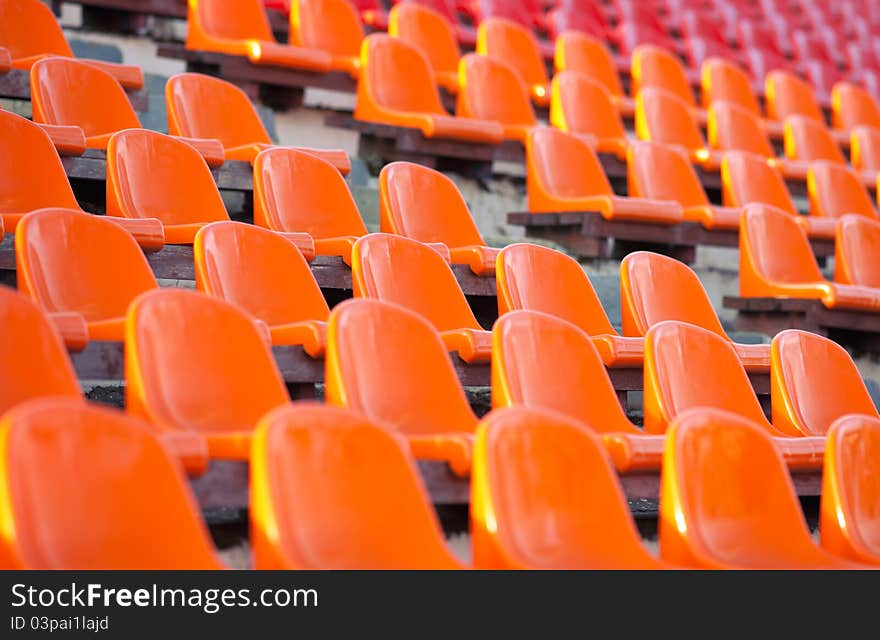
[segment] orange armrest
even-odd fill
[[[82,129],[77,126],[59,125],[39,124],[38,126],[46,133],[48,134],[53,144],[60,155],[69,156],[78,156],[84,154],[86,147],[86,138]]]
[[[86,137],[86,148],[106,150],[110,137],[114,134],[112,133],[99,134]]]
[[[325,72],[330,71],[332,58],[328,53],[319,50],[280,44],[275,42],[252,40],[247,40],[248,59],[255,64],[261,64],[282,66],[318,72]]]
[[[643,470],[655,470],[660,468],[665,441],[665,435],[650,435],[632,434],[619,432],[603,434],[602,440],[606,450],[609,454],[617,471],[622,473]]]
[[[85,349],[89,341],[89,336],[88,325],[85,319],[80,313],[74,312],[55,312],[47,314],[50,321],[59,333],[63,340],[67,349],[72,352],[79,352]]]
[[[625,337],[616,335],[606,334],[602,335],[591,336],[591,340],[602,358],[604,364],[608,367],[639,367],[643,365],[644,357],[644,337]]]
[[[749,344],[733,343],[734,348],[744,367],[750,371],[770,371],[770,344]]]
[[[242,460],[249,460],[250,456],[252,437],[252,432],[242,432],[237,431],[233,432],[204,433],[204,437],[207,445],[208,454],[211,459]]]
[[[452,264],[468,264],[472,272],[480,276],[492,276],[495,272],[495,263],[500,250],[483,245],[473,245],[465,247],[450,248],[450,255]]]
[[[764,129],[769,137],[776,140],[784,138],[784,126],[782,122],[773,120],[766,119],[762,121]]]
[[[797,222],[807,233],[809,237],[829,238],[827,239],[835,238],[837,229],[838,219],[834,218],[815,217],[809,216],[796,215],[795,218]]]
[[[654,222],[664,224],[678,224],[684,219],[684,212],[679,202],[644,198],[633,198],[617,196],[603,196],[601,201],[598,197],[597,202],[605,205],[607,212],[600,210],[604,217],[609,218],[627,219]]]
[[[307,354],[313,358],[321,358],[325,355],[327,323],[323,321],[305,321],[269,327],[273,345],[301,345]]]
[[[191,431],[175,430],[166,430],[158,434],[159,439],[171,455],[180,460],[187,474],[194,476],[202,475],[207,469],[209,462],[209,449],[207,440],[203,434]]]
[[[7,48],[0,47],[0,73],[5,73],[9,71],[12,67],[12,58],[11,54]]]
[[[429,138],[443,138],[454,139],[477,143],[492,144],[500,144],[504,139],[504,128],[499,122],[443,115],[426,114],[421,117],[421,128],[424,135]]]
[[[286,239],[297,247],[308,263],[314,260],[316,253],[315,241],[310,234],[301,232],[278,232],[278,234]]]
[[[194,239],[199,230],[212,222],[194,222],[182,224],[168,224],[164,225],[165,243],[172,245],[190,245],[194,243]]]
[[[773,442],[782,455],[789,469],[822,469],[826,441],[826,437],[795,437],[773,436]]]
[[[140,67],[136,66],[89,59],[77,59],[79,61],[100,69],[112,75],[119,83],[123,87],[127,89],[138,90],[143,88],[144,84],[144,77],[143,72]]]
[[[320,149],[300,147],[295,147],[296,150],[302,151],[323,159],[331,164],[344,175],[348,175],[351,169],[350,159],[347,153],[341,149]]]
[[[823,304],[830,308],[851,308],[869,311],[880,311],[880,289],[862,286],[827,283],[827,292],[823,299]]]
[[[271,331],[267,323],[260,319],[256,318],[252,318],[253,323],[256,330],[260,335],[267,347],[271,347],[272,343]]]
[[[692,150],[689,153],[691,160],[699,165],[706,170],[711,171],[719,171],[723,158],[724,152],[707,148]]]
[[[351,255],[354,243],[358,240],[358,236],[342,236],[331,238],[315,238],[314,240],[316,255],[327,256],[341,256],[346,265],[351,266]]]
[[[466,476],[470,474],[473,446],[473,435],[464,432],[436,435],[406,435],[413,456],[418,459],[446,461],[454,473],[460,476]]]
[[[187,143],[196,149],[203,157],[210,167],[220,167],[225,161],[225,151],[221,142],[216,139],[208,139],[173,136],[176,139]]]
[[[806,181],[809,168],[809,163],[804,161],[793,160],[786,158],[774,158],[768,159],[768,163],[782,173],[783,177],[798,181]]]
[[[446,244],[439,242],[430,242],[425,244],[439,254],[448,263],[452,263],[451,253],[449,248]]]
[[[492,332],[483,330],[467,329],[458,329],[440,332],[440,335],[448,351],[458,352],[460,358],[467,363],[478,362],[488,362],[491,358]]]
[[[135,239],[143,250],[148,251],[157,251],[162,249],[165,244],[165,234],[164,227],[160,220],[153,218],[126,218],[114,216],[105,216],[106,220],[110,221],[129,232]]]

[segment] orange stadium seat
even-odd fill
[[[740,236],[740,258],[739,269],[740,295],[744,297],[789,297],[821,300],[824,306],[830,308],[842,308],[880,311],[880,289],[829,282],[822,276],[804,231],[791,216],[770,206],[753,204],[744,208]]]
[[[706,141],[693,115],[693,110],[677,95],[659,87],[647,86],[636,93],[635,106],[635,131],[638,139],[667,145],[679,147],[687,153],[691,161],[707,170],[717,171],[721,160],[721,154],[708,148]]]
[[[860,215],[844,215],[838,222],[835,244],[835,266],[834,281],[840,283],[875,288],[880,288],[880,263],[876,258],[880,251],[880,221]]]
[[[124,91],[111,75],[104,71],[74,59],[54,57],[40,60],[34,64],[30,75],[31,97],[34,121],[51,125],[74,126],[82,127],[88,148],[106,149],[110,136],[116,132],[128,129],[141,129],[141,123]],[[216,140],[184,139],[187,143],[197,149],[211,166],[220,166],[224,161],[222,145]]]
[[[612,97],[603,86],[584,74],[573,71],[563,71],[555,75],[551,85],[550,124],[559,130],[583,136],[600,152],[611,153],[624,160],[629,143],[623,123],[612,102]]]
[[[848,131],[857,126],[868,126],[876,128],[880,127],[880,107],[875,99],[868,91],[856,84],[849,82],[840,82],[835,84],[831,94],[832,120],[832,126],[836,129]]]
[[[640,338],[624,338],[613,328],[585,271],[576,260],[556,250],[531,244],[518,243],[505,247],[499,254],[496,270],[497,291],[499,315],[518,310],[543,312],[570,322],[588,334],[606,366],[613,367],[642,366],[643,342]]]
[[[74,209],[45,209],[28,214],[21,219],[15,233],[16,266],[19,291],[31,297],[48,314],[76,315],[87,327],[89,340],[123,340],[125,313],[130,302],[141,293],[159,287],[149,265],[134,236],[107,217],[90,215]],[[152,220],[153,225],[161,238],[161,226],[157,220]]]
[[[354,5],[348,0],[292,0],[290,14],[289,44],[299,47],[326,52],[331,55],[330,68],[336,70],[344,71],[356,78],[359,73],[360,63],[359,56],[361,43],[365,35],[360,15]]]
[[[810,163],[807,179],[807,188],[810,205],[810,215],[818,217],[838,218],[846,214],[857,214],[878,220],[878,215],[873,202],[859,174],[847,165],[822,160]]]
[[[736,228],[739,224],[739,210],[726,207],[715,206],[711,204],[694,169],[685,152],[679,148],[651,142],[638,142],[630,146],[627,155],[627,171],[628,193],[633,197],[678,202],[683,209],[683,220],[698,222],[708,229],[721,228]]]
[[[771,436],[791,468],[820,468],[824,449],[824,437],[793,437],[787,435],[767,420],[745,370],[731,342],[718,334],[698,326],[676,321],[665,321],[653,326],[645,337],[644,392],[645,432],[657,434],[665,433],[676,418],[689,409],[698,408],[711,408],[733,413],[760,427]]]
[[[557,414],[519,408],[496,411],[481,422],[476,437],[470,506],[475,567],[489,569],[659,569],[665,566],[645,549],[630,514],[623,491],[599,439],[578,423]]]
[[[498,249],[488,247],[483,240],[471,216],[464,198],[453,181],[442,173],[417,164],[406,162],[395,162],[384,166],[379,177],[380,215],[381,232],[401,235],[426,243],[444,243],[449,248],[452,264],[468,264],[476,275],[493,275]]]
[[[367,231],[354,199],[345,181],[333,165],[303,150],[284,148],[272,148],[259,153],[254,164],[254,223],[278,232],[307,233],[314,239],[315,251],[318,255],[339,255],[350,265],[352,247],[359,236],[365,235]]]
[[[58,22],[48,5],[38,0],[0,0],[0,13],[4,18],[0,24],[0,46],[10,53],[12,67],[22,69],[30,69],[35,62],[46,57],[57,56],[73,58],[74,54]],[[95,60],[79,59],[110,74],[126,89],[141,89],[145,83],[143,73],[140,67]]]
[[[820,515],[821,544],[827,551],[851,561],[875,565],[880,564],[880,527],[877,516],[877,506],[880,502],[880,471],[877,466],[880,459],[880,421],[875,417],[849,415],[838,420],[829,431],[825,457]]]
[[[223,569],[182,470],[144,421],[113,409],[95,406],[72,398],[51,397],[23,403],[5,414],[0,422],[0,499],[9,522],[3,533],[16,569],[49,570]]]
[[[240,160],[252,163],[261,151],[275,146],[248,97],[240,88],[221,79],[197,73],[180,73],[169,78],[165,88],[165,101],[168,114],[169,130],[171,135],[192,138],[219,140],[223,145],[225,158],[229,160]],[[346,153],[341,150],[301,149],[330,162],[345,175],[350,171],[350,162]]]
[[[875,179],[880,171],[880,128],[864,126],[856,126],[851,129],[850,136],[850,160],[853,167],[868,175],[868,180],[872,175]]]
[[[636,97],[643,88],[653,87],[663,89],[674,94],[684,101],[689,108],[694,109],[695,118],[700,122],[705,118],[700,116],[693,90],[687,78],[683,64],[676,56],[663,48],[652,44],[645,44],[637,46],[632,53],[631,62],[631,94]]]
[[[701,64],[701,96],[703,108],[708,109],[717,101],[731,102],[743,108],[757,118],[762,116],[760,104],[755,94],[750,80],[746,72],[732,61],[718,57],[711,57]]]
[[[499,123],[454,117],[444,110],[427,57],[416,47],[400,39],[380,34],[372,34],[364,39],[361,51],[361,73],[359,78],[354,116],[357,120],[419,129],[426,138],[451,139],[474,143],[497,144],[503,140],[503,128]]]
[[[15,406],[30,399],[49,396],[60,396],[83,399],[77,377],[66,351],[59,328],[59,323],[53,322],[53,316],[42,312],[36,304],[26,296],[8,287],[0,285],[0,324],[4,337],[0,344],[0,369],[4,383],[0,387],[0,416]],[[79,318],[79,323],[71,323],[82,341],[88,340],[87,329]]]
[[[586,142],[574,135],[546,127],[534,129],[529,135],[526,142],[527,176],[527,191],[529,210],[534,213],[568,211],[597,211],[605,218],[611,220],[628,220],[666,224],[677,224],[683,220],[682,208],[677,202],[623,197],[615,195],[596,154]]]
[[[492,363],[492,408],[519,407],[561,414],[601,435],[605,446],[618,471],[624,472],[658,468],[663,445],[663,436],[647,435],[628,419],[617,396],[601,357],[589,335],[575,325],[560,318],[536,311],[511,311],[500,316],[493,328]]]
[[[529,131],[537,125],[537,119],[527,92],[527,88],[513,67],[501,60],[475,54],[467,54],[460,60],[460,90],[458,94],[456,112],[458,116],[502,123],[505,138],[519,141],[524,143]]]
[[[329,308],[303,254],[284,234],[239,222],[224,221],[210,224],[201,228],[195,237],[193,249],[196,285],[199,290],[238,306],[266,324],[274,345],[301,345],[311,357],[323,357],[325,347],[326,323],[329,316]]]
[[[160,432],[192,432],[204,435],[211,458],[248,459],[252,432],[260,417],[268,411],[289,401],[287,390],[271,353],[264,325],[259,325],[241,308],[199,292],[180,289],[160,289],[140,295],[128,308],[125,332],[125,352],[126,408],[129,413],[145,418]]]
[[[453,25],[449,23],[445,16],[429,7],[412,2],[406,2],[394,6],[389,15],[388,33],[420,49],[427,57],[437,85],[455,95],[459,89],[458,66],[461,55],[461,50],[457,41]]]
[[[356,242],[352,254],[352,283],[355,297],[368,298],[399,305],[417,313],[430,322],[439,333],[449,351],[456,351],[464,362],[489,361],[491,346],[491,333],[483,329],[475,318],[446,258],[430,246],[402,236],[380,233],[365,236]]]
[[[706,329],[730,341],[741,361],[748,370],[767,371],[770,366],[770,345],[733,343],[724,330],[705,289],[694,271],[682,262],[666,256],[645,251],[629,253],[620,264],[620,280],[623,334],[627,336],[643,338],[654,325],[670,320],[689,323]]]
[[[822,550],[812,541],[791,480],[777,448],[764,430],[741,416],[724,411],[696,409],[679,416],[669,428],[661,475],[660,518],[661,557],[667,562],[704,569],[835,569],[860,568]]]
[[[578,31],[568,31],[563,33],[556,39],[555,62],[556,75],[569,71],[582,73],[601,85],[608,91],[621,115],[625,116],[633,114],[634,103],[624,92],[617,70],[610,52],[603,41]]]
[[[493,17],[482,20],[479,24],[476,48],[476,53],[506,62],[515,68],[527,86],[532,99],[537,105],[545,106],[549,104],[550,81],[538,41],[531,30],[506,18]]]
[[[791,215],[796,222],[802,226],[810,237],[823,238],[833,238],[836,231],[836,220],[800,215],[781,175],[764,157],[749,152],[726,152],[721,165],[722,194],[725,205],[736,207],[742,207],[753,203],[770,205]]]
[[[846,164],[846,160],[837,142],[823,122],[798,114],[786,117],[784,121],[784,153],[787,158],[799,161],[813,162],[819,160],[826,160],[840,164]]]
[[[779,70],[774,70],[767,74],[765,81],[765,93],[767,117],[774,120],[781,121],[792,115],[800,115],[824,124],[824,117],[815,97],[812,86],[807,82],[790,72]]]
[[[334,307],[329,320],[326,361],[326,398],[328,403],[347,408],[381,424],[387,425],[405,435],[415,456],[420,459],[445,460],[456,474],[465,475],[470,471],[473,437],[477,420],[460,385],[445,345],[439,334],[426,319],[414,312],[390,303],[361,298],[344,302]]]
[[[827,338],[801,330],[785,330],[774,337],[771,349],[772,370],[771,375],[771,398],[773,425],[790,436],[824,436],[838,418],[851,413],[879,416],[877,411],[859,372],[849,354],[838,344]]]
[[[86,151],[86,139],[83,130],[77,126],[69,126],[53,125],[42,123],[34,123],[48,135],[59,155],[64,156],[80,156]],[[0,112],[2,112],[2,107],[0,107]],[[0,48],[0,52],[4,51]]]
[[[251,459],[251,536],[255,569],[377,569],[390,570],[463,568],[446,546],[439,523],[415,463],[403,439],[363,417],[336,407],[314,404],[297,404],[270,412],[260,422],[253,440]]]
[[[332,56],[324,51],[281,44],[275,40],[267,16],[260,0],[189,0],[188,5],[186,49],[210,51],[237,56],[246,56],[251,63],[280,66],[316,72],[326,72],[331,69]]]

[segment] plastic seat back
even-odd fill
[[[470,407],[440,336],[427,320],[416,313],[395,305],[376,300],[356,299],[337,305],[331,313],[327,337],[326,370],[326,402],[358,412],[372,420],[388,424],[408,435],[428,435],[470,433],[476,428],[477,420]]]
[[[799,215],[784,180],[778,171],[769,165],[765,157],[746,152],[729,152],[724,155],[721,166],[722,191],[725,206],[742,207],[752,203],[761,203],[773,206],[793,215]]]
[[[846,214],[856,214],[875,219],[878,218],[873,202],[859,175],[848,165],[825,161],[818,161],[810,164],[807,179],[807,187],[810,203],[810,215],[838,218]]]
[[[35,121],[55,125],[73,125],[81,127],[87,137],[104,135],[130,128],[140,128],[141,124],[123,88],[112,75],[87,63],[68,58],[55,57],[41,60],[32,66],[30,78],[33,115]]]
[[[766,111],[768,118],[781,121],[792,115],[801,115],[819,122],[824,122],[824,118],[815,98],[812,87],[804,80],[787,71],[775,70],[767,74],[765,81]]]
[[[196,236],[194,247],[195,276],[198,289],[241,307],[270,326],[310,320],[326,321],[329,315],[329,308],[304,257],[292,242],[269,230],[239,222],[226,221],[211,224],[203,228]]]
[[[485,244],[471,216],[464,198],[453,181],[438,171],[414,163],[404,162],[395,162],[384,166],[379,177],[380,213],[380,225],[382,232],[402,235],[425,243],[442,242],[451,247],[459,247]]]
[[[851,130],[850,160],[853,167],[859,170],[880,172],[880,128],[857,126]]]
[[[288,395],[267,343],[250,317],[238,307],[199,292],[179,289],[161,289],[140,295],[129,308],[126,319],[125,361],[127,410],[162,428],[177,428],[213,433],[250,431],[267,411],[288,401]]]
[[[111,137],[107,152],[107,214],[125,217],[148,217],[160,219],[165,225],[179,225],[228,220],[228,215],[213,177],[204,159],[195,148],[187,143],[153,131],[136,129],[118,132]]]
[[[636,47],[632,54],[631,74],[632,78],[631,94],[635,96],[643,89],[649,87],[657,87],[673,93],[691,107],[695,107],[696,103],[693,92],[687,79],[682,63],[670,52],[660,47],[649,44],[644,44]]]
[[[520,407],[557,412],[576,420],[600,433],[621,432],[640,433],[629,421],[624,413],[600,356],[588,335],[576,326],[560,318],[536,311],[511,311],[500,316],[493,328],[492,363],[492,407]]]
[[[361,218],[355,201],[344,179],[336,168],[328,162],[309,153],[289,148],[274,148],[260,152],[254,164],[254,223],[276,231],[309,233],[313,238],[327,238],[364,235],[368,232]]]
[[[4,338],[0,343],[0,370],[3,383],[0,387],[0,414],[29,399],[46,396],[67,396],[81,399],[81,392],[76,375],[61,338],[48,319],[32,300],[10,288],[0,285],[0,324]]]
[[[557,73],[571,71],[582,73],[602,85],[612,96],[624,96],[623,89],[611,55],[603,41],[578,31],[566,31],[556,39],[555,66]]]
[[[825,337],[799,330],[787,330],[775,335],[771,347],[771,402],[774,426],[793,436],[808,435],[825,435],[835,420],[849,413],[856,413],[877,416],[877,411],[858,370],[848,353],[841,346]]]
[[[547,86],[550,82],[537,40],[530,29],[508,19],[491,17],[484,19],[479,25],[476,49],[476,53],[506,62],[516,69],[525,83],[531,86]]]
[[[293,0],[291,4],[290,19],[290,44],[325,51],[333,55],[358,58],[361,44],[364,37],[364,30],[358,11],[349,0]]]
[[[715,101],[708,110],[707,127],[707,137],[710,148],[726,151],[743,151],[757,154],[765,158],[775,157],[775,152],[767,136],[759,117],[748,110],[735,103],[727,101]]]
[[[812,162],[819,160],[826,160],[841,164],[846,164],[846,160],[839,146],[829,131],[822,122],[800,115],[793,115],[786,118],[784,124],[784,152],[786,157],[797,160]]]
[[[0,25],[0,45],[9,51],[14,60],[43,54],[53,54],[65,57],[73,57],[73,53],[54,15],[49,7],[38,0],[0,0],[0,13],[4,18]]]
[[[877,102],[867,90],[853,83],[847,82],[836,83],[831,93],[832,125],[835,129],[849,130],[857,126],[863,126],[880,127],[880,109]]]
[[[402,236],[380,233],[364,236],[356,242],[352,254],[352,282],[355,296],[374,299],[402,306],[419,314],[430,322],[438,332],[464,328],[481,330],[480,326],[473,314],[449,264],[439,253],[429,246]]]
[[[0,213],[24,213],[41,208],[52,206],[79,209],[78,204],[68,181],[65,170],[50,138],[39,126],[16,114],[0,110]]]
[[[589,134],[601,138],[625,140],[627,136],[624,126],[607,90],[600,84],[581,73],[573,71],[564,71],[554,77],[551,90],[550,123],[555,127],[564,131],[580,134]]]
[[[770,206],[751,203],[744,210],[740,231],[740,294],[745,297],[762,294],[765,290],[764,283],[769,282],[791,284],[820,282],[824,280],[806,235],[793,216]]]
[[[720,101],[731,102],[743,108],[756,117],[761,117],[761,110],[747,74],[733,62],[719,57],[713,57],[706,60],[701,67],[701,86],[702,106],[707,109],[714,103]]]
[[[581,425],[556,414],[518,408],[494,412],[482,422],[477,436],[472,483],[471,515],[475,566],[489,569],[514,568],[560,569],[591,568],[647,568],[654,562],[642,545],[615,473],[599,439]]]
[[[832,553],[854,560],[875,564],[880,562],[880,473],[877,466],[880,459],[880,421],[875,417],[849,415],[839,420],[828,434],[824,463],[820,521],[821,541],[824,548]]]
[[[875,259],[880,253],[880,221],[862,216],[844,216],[838,224],[835,245],[835,273],[834,278],[836,282],[876,288],[880,288],[880,263]]]
[[[6,414],[0,422],[0,499],[9,510],[13,552],[21,568],[63,570],[208,569],[221,568],[209,535],[179,464],[172,459],[145,422],[115,410],[91,405],[73,399],[49,398],[23,404]]]
[[[664,433],[672,419],[688,409],[699,407],[708,407],[729,411],[770,429],[745,370],[730,341],[716,333],[698,326],[675,321],[666,321],[652,326],[646,335],[644,370],[644,401],[645,431],[652,433]]]
[[[244,40],[275,41],[266,13],[259,0],[188,0],[189,12],[188,23],[189,27],[188,44],[198,44],[192,41],[192,36],[202,33],[212,37],[235,40]]]
[[[406,112],[448,115],[442,105],[427,58],[419,49],[399,39],[379,34],[372,34],[364,39],[361,51],[361,76],[358,86],[358,103],[362,102],[361,93],[368,93],[370,101],[385,108]]]
[[[197,73],[183,73],[172,76],[166,83],[165,94],[170,134],[184,137],[214,139],[220,140],[224,147],[228,148],[257,143],[271,144],[270,137],[246,94],[238,87],[221,79]]]
[[[706,144],[700,131],[691,114],[691,110],[685,102],[675,94],[657,87],[647,86],[639,91],[636,97],[635,120],[635,128],[638,139],[664,144],[679,145],[688,150],[695,150],[705,148]]]
[[[523,243],[506,246],[500,253],[496,273],[498,295],[499,315],[518,310],[539,311],[571,322],[589,335],[612,335],[616,334],[586,273],[577,261],[561,252],[545,247]]]
[[[458,95],[457,116],[468,117],[499,122],[504,125],[512,125],[530,127],[537,125],[537,121],[526,86],[514,68],[503,60],[475,54],[467,54],[460,61],[460,91]]]
[[[18,289],[31,297],[47,312],[77,312],[88,322],[123,317],[131,301],[141,293],[159,287],[149,264],[133,236],[113,222],[78,210],[45,209],[26,215],[18,225],[15,235]]]
[[[412,2],[405,2],[397,5],[390,11],[388,33],[420,49],[427,57],[434,72],[456,74],[461,53],[452,24],[443,15],[429,7]]]
[[[680,261],[655,253],[639,251],[627,255],[621,263],[620,273],[623,334],[629,336],[645,336],[650,328],[659,323],[669,320],[689,323],[706,329],[722,337],[727,337],[705,289],[694,271]]]
[[[782,457],[767,434],[758,426],[740,416],[718,410],[694,410],[678,418],[668,431],[661,475],[661,502],[660,532],[662,557],[667,561],[706,567],[779,568],[792,555],[804,555],[811,565],[821,554],[812,542],[791,481]]]
[[[314,404],[298,404],[273,411],[262,419],[253,442],[251,462],[251,528],[256,568],[323,569],[453,569],[459,566],[446,547],[440,526],[407,445],[398,436],[360,416],[336,407]]]
[[[632,197],[641,197],[659,200],[672,200],[678,202],[684,207],[709,205],[708,199],[693,167],[683,151],[677,148],[651,142],[640,142],[630,146],[627,153],[628,194]]]

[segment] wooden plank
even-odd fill
[[[30,83],[30,71],[21,69],[13,69],[4,74],[0,74],[0,98],[30,102],[31,98]],[[135,111],[142,113],[148,112],[149,108],[148,92],[146,88],[138,90],[126,91],[127,96]]]

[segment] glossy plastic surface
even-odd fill
[[[711,153],[687,103],[677,95],[667,90],[652,86],[647,86],[636,93],[635,108],[635,129],[637,137],[642,140],[681,147],[689,153],[693,161],[708,165],[713,160],[716,167],[721,158],[713,158]]]
[[[846,164],[846,160],[837,142],[822,121],[818,121],[802,115],[792,115],[785,118],[783,140],[785,156],[794,160],[812,162],[819,160],[826,160],[841,164]]]
[[[759,117],[747,109],[733,102],[720,100],[713,103],[708,110],[706,134],[710,148],[726,151],[743,151],[753,153],[766,158],[775,158],[775,152],[770,142]]]
[[[458,92],[458,65],[461,54],[453,26],[444,15],[429,7],[413,2],[404,2],[393,7],[389,15],[388,34],[419,48],[425,54],[434,73],[436,83],[453,94]]]
[[[719,101],[731,102],[745,109],[756,117],[761,117],[761,109],[752,87],[751,81],[745,71],[734,63],[726,59],[718,57],[711,57],[704,62],[701,67],[701,90],[702,106],[708,110],[712,104]]]
[[[807,177],[807,189],[810,207],[810,216],[838,218],[846,214],[857,214],[876,220],[878,216],[874,203],[858,173],[847,165],[826,161],[811,162]]]
[[[807,82],[790,72],[779,70],[774,70],[767,74],[765,80],[765,105],[767,117],[774,120],[782,121],[792,115],[800,115],[824,124],[824,117],[815,97],[812,86]]]
[[[851,129],[850,142],[850,160],[853,167],[864,172],[880,173],[880,129],[872,127],[858,126]]]
[[[475,567],[489,569],[657,569],[663,566],[642,545],[615,472],[608,460],[599,438],[576,422],[556,414],[521,408],[495,411],[481,422],[476,439],[472,483],[471,516]]]
[[[457,101],[456,114],[462,117],[498,122],[503,126],[505,139],[524,141],[530,130],[537,125],[537,119],[530,100],[527,87],[515,69],[504,60],[472,53],[462,57],[459,66],[459,76],[460,88]]]
[[[834,85],[831,96],[832,127],[848,131],[857,126],[863,126],[880,127],[880,106],[867,90],[852,82],[840,82]]]
[[[251,459],[251,533],[255,569],[463,569],[445,545],[443,534],[418,470],[404,439],[359,415],[328,405],[296,404],[270,412],[260,422],[254,437]]]
[[[612,56],[604,42],[581,32],[573,31],[567,31],[559,36],[556,41],[555,66],[557,74],[568,71],[575,71],[586,75],[603,86],[611,95],[620,98],[625,96]]]
[[[563,71],[555,75],[551,87],[550,123],[553,127],[562,131],[585,136],[595,140],[596,151],[613,153],[623,160],[629,143],[622,120],[612,100],[612,96],[605,87],[585,74],[573,71]]]
[[[484,20],[479,24],[476,48],[476,54],[485,55],[506,62],[515,68],[528,87],[531,98],[539,105],[549,105],[549,86],[550,82],[538,42],[532,30],[505,18],[492,17]]]
[[[686,76],[682,62],[673,54],[661,47],[649,44],[644,44],[637,47],[632,53],[631,64],[631,94],[636,97],[643,88],[652,87],[663,89],[674,94],[684,101],[690,107],[696,107],[696,102],[693,91]]]
[[[880,254],[880,222],[863,216],[847,216],[841,218],[838,223],[835,241],[835,269],[834,278],[835,282],[876,288],[880,288],[880,262],[875,257]]]
[[[289,40],[291,45],[322,51],[331,55],[331,68],[347,72],[357,77],[360,64],[359,60],[360,46],[364,36],[364,30],[359,13],[353,4],[347,0],[293,0],[291,4]]]

